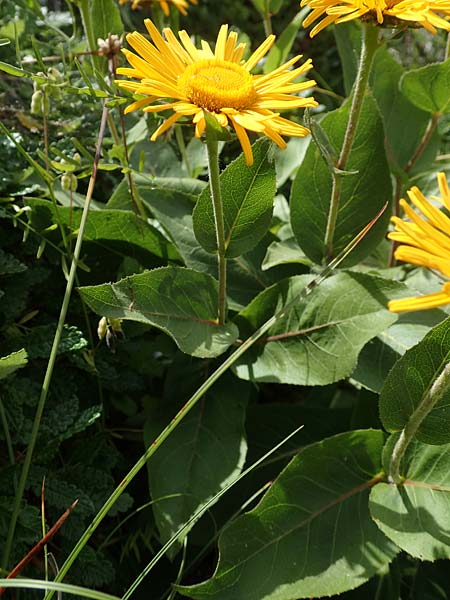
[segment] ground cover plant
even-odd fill
[[[447,1],[298,0],[132,0],[2,1],[0,16],[0,337],[0,596],[22,598],[285,600],[322,597],[431,600],[450,597],[450,366],[450,191],[449,187],[450,5]]]

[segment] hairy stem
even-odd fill
[[[336,170],[332,174],[333,184],[324,243],[326,248],[326,255],[329,260],[333,255],[333,245],[335,232],[340,204],[342,185],[342,175],[337,171],[345,171],[350,152],[352,148],[357,129],[373,61],[374,56],[378,46],[378,29],[370,24],[362,23],[363,31],[361,55],[357,74],[349,117],[343,143],[336,166]]]
[[[250,337],[229,356],[209,377],[191,397],[172,420],[147,449],[111,494],[81,537],[64,563],[54,581],[61,582],[80,553],[110,510],[134,478],[158,449],[217,380],[262,336],[274,325],[288,314],[292,308],[305,298],[325,279],[331,274],[359,243],[379,218],[386,208],[386,206],[376,216],[344,249],[335,259],[289,303],[267,321]],[[45,596],[44,600],[50,600],[55,592],[51,591]]]
[[[421,424],[442,397],[450,389],[450,363],[447,363],[437,378],[426,392],[421,401],[415,410],[411,415],[406,425],[402,431],[394,447],[391,458],[389,473],[389,479],[397,485],[402,483],[403,479],[400,473],[401,463],[407,449],[417,432]]]
[[[219,173],[218,150],[218,140],[213,140],[207,133],[207,141],[208,165],[209,179],[214,216],[217,243],[218,265],[219,292],[218,305],[218,320],[219,324],[224,324],[226,315],[226,262],[225,251],[226,253],[225,241],[224,220]]]
[[[102,116],[95,157],[77,238],[70,271],[62,304],[48,364],[35,416],[28,446],[14,502],[12,514],[2,559],[2,567],[6,569],[8,565],[17,522],[20,512],[22,500],[30,468],[42,417],[52,377],[58,349],[62,334],[71,295],[76,276],[76,272],[91,200],[96,179],[98,166],[108,113],[108,108],[104,105]]]

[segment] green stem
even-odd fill
[[[219,292],[218,303],[218,321],[221,326],[225,322],[226,312],[226,261],[225,252],[226,254],[224,223],[223,209],[219,174],[218,149],[218,141],[213,139],[207,134],[206,138],[208,158],[208,165],[209,179],[214,215],[217,243],[218,265]]]
[[[94,162],[82,215],[69,275],[49,360],[35,416],[28,446],[15,498],[11,520],[2,558],[2,567],[7,569],[17,521],[20,513],[22,500],[30,468],[42,417],[52,377],[58,349],[65,321],[74,282],[90,205],[97,174],[97,169],[107,120],[108,108],[104,105]]]
[[[271,17],[269,12],[264,13],[264,29],[266,37],[268,37],[273,34],[272,33],[272,26]]]
[[[3,428],[7,450],[9,461],[11,465],[15,465],[15,459],[13,447],[11,438],[7,419],[3,404],[0,397],[0,419]]]
[[[71,552],[55,578],[55,582],[61,582],[80,553],[110,510],[135,477],[159,448],[197,403],[212,386],[243,354],[279,320],[286,316],[292,308],[309,295],[348,255],[357,245],[381,215],[382,210],[344,249],[333,261],[323,269],[321,273],[300,292],[294,299],[262,325],[259,329],[230,355],[210,376],[191,397],[167,426],[146,450],[112,493],[98,512]],[[52,600],[53,590],[45,596],[44,600]]]
[[[333,184],[324,243],[326,248],[326,255],[329,260],[333,255],[333,245],[342,189],[342,176],[338,171],[346,171],[347,163],[353,144],[357,129],[370,74],[374,56],[378,46],[378,28],[368,23],[363,23],[362,42],[360,61],[354,87],[352,102],[350,110],[349,118],[341,151],[336,166],[336,170],[332,172],[332,176]]]
[[[428,389],[417,407],[410,417],[406,425],[402,431],[394,447],[391,458],[389,473],[389,479],[398,485],[402,483],[403,479],[400,473],[401,463],[407,449],[417,432],[422,423],[437,403],[450,388],[450,363],[447,363],[440,374],[429,389]]]

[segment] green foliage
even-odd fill
[[[273,162],[273,152],[269,142],[263,140],[253,145],[254,164],[249,168],[246,164],[243,154],[227,167],[220,176],[220,180],[224,214],[226,256],[230,258],[237,257],[253,249],[264,236],[270,225],[272,214],[273,200],[275,193],[275,170]],[[205,189],[199,197],[193,213],[193,223],[195,235],[198,241],[204,249],[210,252],[215,252],[217,248],[213,208],[209,188]]]
[[[388,300],[439,291],[442,277],[394,262],[386,223],[410,185],[417,185],[429,197],[437,193],[436,171],[449,172],[448,61],[444,59],[445,38],[420,30],[393,31],[379,27],[381,45],[376,52],[348,163],[336,166],[350,117],[351,95],[360,60],[361,24],[358,20],[324,31],[311,41],[301,24],[309,9],[287,0],[235,1],[200,0],[181,16],[173,5],[168,19],[156,3],[146,3],[137,11],[114,0],[79,0],[70,3],[3,0],[0,18],[0,130],[0,345],[0,539],[6,541],[15,510],[18,515],[10,553],[1,543],[3,576],[26,555],[77,498],[78,504],[48,544],[49,570],[40,551],[15,581],[63,579],[85,588],[59,588],[68,594],[101,598],[101,590],[128,600],[135,579],[135,597],[228,599],[367,598],[430,600],[448,597],[450,432],[447,391],[415,430],[414,416],[449,360],[447,308],[395,315],[387,310]],[[115,86],[113,68],[126,66],[121,53],[109,58],[96,54],[98,39],[136,29],[145,35],[144,17],[211,44],[224,21],[246,45],[244,62],[272,30],[278,36],[270,51],[251,71],[263,78],[300,52],[313,59],[317,106],[303,121],[314,135],[300,138],[286,136],[287,149],[277,148],[267,136],[250,133],[254,163],[248,168],[235,133],[207,114],[207,134],[218,142],[227,265],[225,324],[219,326],[217,248],[205,138],[197,139],[189,114],[153,142],[148,139],[169,113],[123,112],[126,105],[141,98]],[[89,188],[93,192],[75,280],[58,349],[51,351]],[[324,246],[333,175],[343,185],[332,253]],[[387,203],[386,211],[345,260],[322,270]],[[95,160],[103,103],[109,110],[97,170]],[[28,448],[35,443],[23,494],[18,493]],[[48,361],[54,366],[44,407],[40,403]],[[42,598],[41,591],[14,589],[16,600]],[[303,113],[280,109],[280,116],[301,124]],[[170,539],[176,540],[163,559],[160,547]],[[447,260],[447,244],[443,238],[437,250]],[[393,466],[400,447],[399,479]],[[215,498],[201,519],[194,516]],[[251,467],[275,447],[277,451]]]
[[[403,471],[406,480],[398,487],[385,483],[381,483],[372,489],[370,497],[370,509],[372,517],[382,532],[397,545],[411,556],[431,561],[441,558],[449,559],[450,553],[448,511],[450,498],[449,457],[450,448],[448,444],[441,446],[430,446],[415,440],[410,446],[405,456]],[[388,442],[391,448],[396,437]]]
[[[325,385],[348,376],[355,366],[359,351],[368,341],[395,321],[396,317],[386,310],[387,298],[395,294],[396,286],[393,282],[356,273],[342,273],[329,279],[304,300],[300,301],[291,311],[270,330],[264,339],[238,361],[236,371],[239,376],[247,379],[304,385]],[[307,275],[285,280],[262,293],[237,317],[237,323],[246,334],[266,321],[271,314],[295,298],[311,279]]]
[[[412,348],[398,361],[390,372],[386,380],[380,396],[380,414],[384,427],[391,432],[399,431],[406,425],[412,413],[421,402],[435,380],[449,360],[450,352],[450,318],[446,320],[429,332],[421,342]],[[447,391],[429,413],[421,424],[416,434],[419,441],[431,444],[447,444],[450,440],[450,436],[448,407],[449,392]]]
[[[355,140],[346,169],[349,173],[343,178],[341,199],[334,239],[334,254],[336,255],[371,221],[386,202],[390,202],[392,191],[388,166],[384,149],[384,133],[381,119],[373,99],[369,96],[365,98]],[[292,228],[299,244],[306,256],[319,265],[325,259],[325,248],[324,243],[332,186],[332,180],[329,168],[315,144],[310,144],[303,161],[297,172],[292,188],[291,197],[291,220]],[[320,124],[335,148],[341,148],[351,105],[347,102],[342,108],[330,113],[321,120]],[[366,257],[379,243],[384,236],[389,212],[384,215],[372,229],[347,260],[346,265],[354,264]]]
[[[178,267],[166,267],[126,278],[114,284],[80,288],[81,296],[97,314],[116,319],[128,319],[156,326],[170,335],[184,352],[199,357],[213,357],[222,353],[235,341],[237,334],[236,327],[232,324],[222,326],[217,323],[216,309],[217,305],[217,286],[212,277],[189,269]]]
[[[416,106],[422,110],[432,114],[437,113],[447,113],[450,106],[450,101],[448,97],[448,89],[450,81],[450,59],[442,63],[431,64],[421,68],[412,70],[404,74],[401,80],[400,85],[403,94]]]
[[[28,356],[26,351],[23,348],[19,350],[6,356],[0,358],[0,380],[8,376],[26,365],[28,361]]]
[[[162,543],[168,541],[187,520],[208,500],[218,491],[237,478],[244,464],[247,448],[245,436],[244,423],[249,387],[244,382],[228,377],[214,387],[201,403],[188,416],[167,443],[148,463],[149,483],[152,496],[156,501],[153,509],[156,523],[160,532]],[[150,445],[165,424],[165,415],[160,405],[148,409],[145,431],[145,440]],[[205,469],[204,456],[209,455],[209,469]]]
[[[220,541],[220,561],[214,576],[209,580],[196,586],[179,588],[188,597],[198,599],[209,597],[228,599],[239,597],[251,599],[276,598],[286,600],[336,594],[358,586],[391,561],[399,550],[380,533],[370,517],[367,504],[370,490],[377,482],[381,466],[380,453],[383,442],[383,433],[378,431],[356,431],[328,439],[306,448],[291,461],[274,483],[257,508],[234,522],[222,535]]]

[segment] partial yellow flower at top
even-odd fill
[[[189,2],[192,4],[197,4],[199,0],[119,0],[119,4],[123,5],[131,1],[131,7],[133,10],[145,4],[156,2],[160,5],[165,15],[169,17],[170,11],[170,5],[175,6],[179,11],[179,12],[185,16],[187,15],[187,10],[189,7]]]
[[[137,32],[128,35],[127,40],[140,56],[123,49],[131,68],[118,68],[117,73],[139,80],[135,81],[122,80],[117,82],[120,86],[144,97],[127,107],[126,112],[141,108],[147,112],[174,111],[151,136],[152,142],[182,117],[192,117],[197,138],[206,130],[205,112],[211,113],[222,127],[229,125],[233,127],[241,144],[248,166],[254,162],[247,130],[265,135],[281,148],[286,148],[286,143],[282,136],[304,137],[310,131],[297,123],[281,117],[278,111],[318,106],[312,97],[305,98],[294,94],[313,87],[316,83],[312,79],[293,84],[294,80],[308,72],[313,67],[310,59],[297,68],[289,69],[302,57],[296,56],[270,73],[263,75],[252,75],[250,72],[272,46],[276,36],[269,36],[246,61],[242,60],[245,44],[237,42],[237,32],[228,32],[228,25],[222,26],[218,35],[214,52],[206,41],[201,41],[201,48],[196,48],[185,30],[178,32],[180,43],[170,28],[163,29],[163,38],[150,19],[146,19],[145,24],[153,43]],[[164,103],[152,104],[158,100],[171,100]]]
[[[448,20],[450,13],[450,1],[446,0],[325,0],[301,0],[301,6],[308,6],[313,10],[303,22],[303,26],[307,27],[314,22],[323,17],[321,21],[311,30],[310,37],[314,36],[330,24],[341,23],[359,18],[363,20],[371,20],[375,23],[384,24],[388,27],[399,26],[402,21],[405,26],[408,22],[416,26],[422,26],[434,34],[438,28],[450,31],[450,24]]]
[[[405,221],[396,216],[391,219],[395,226],[395,230],[388,234],[389,238],[400,243],[395,252],[395,259],[435,270],[450,279],[450,219],[427,199],[417,187],[413,187],[408,193],[409,198],[421,215],[412,208],[405,200],[401,199],[401,205],[410,221]],[[450,282],[444,283],[440,292],[422,296],[390,301],[387,307],[393,312],[413,311],[434,308],[450,303]],[[438,173],[438,180],[441,198],[431,197],[438,202],[450,212],[450,190],[444,173]]]

